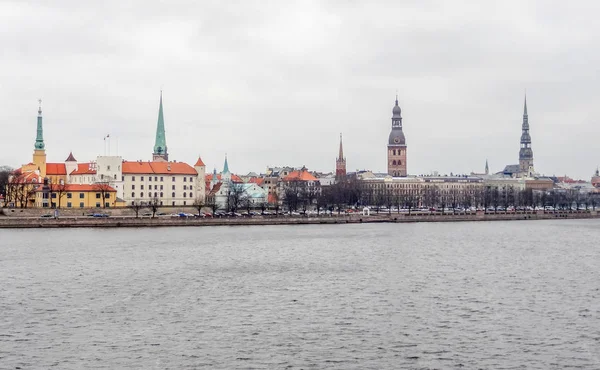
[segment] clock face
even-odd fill
[[[397,143],[399,143],[400,140],[397,136],[395,139],[394,137],[394,142]]]

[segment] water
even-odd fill
[[[5,369],[124,369],[249,369],[452,369],[518,369],[600,368],[600,220],[557,220],[551,221],[298,226],[124,229],[0,230],[0,368]]]

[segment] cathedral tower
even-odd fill
[[[159,111],[156,134],[154,149],[152,159],[153,157],[153,161],[168,161],[168,155],[166,143],[166,138],[164,124],[162,94],[161,90],[160,100]]]
[[[339,181],[345,178],[346,176],[346,160],[343,153],[342,135],[340,132],[340,137],[339,152],[338,156],[336,160],[336,180]]]
[[[34,145],[33,162],[39,172],[40,177],[43,178],[46,176],[46,159],[45,146],[43,136],[42,112],[41,105],[41,100],[39,100],[39,105],[37,121],[37,131],[36,140]]]
[[[522,128],[522,133],[520,142],[519,161],[519,168],[520,176],[530,176],[534,171],[533,156],[533,152],[531,148],[531,138],[529,132],[529,128],[526,97],[525,95],[524,110]]]
[[[388,175],[396,177],[401,176],[407,176],[407,171],[406,159],[407,157],[407,148],[405,136],[402,130],[402,124],[401,109],[398,104],[398,100],[396,95],[395,105],[393,108],[392,125],[392,129],[389,136],[387,148],[388,171]]]

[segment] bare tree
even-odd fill
[[[135,213],[135,218],[139,218],[139,213],[141,209],[145,208],[145,204],[143,203],[139,200],[134,200],[131,205],[128,206],[128,208],[132,209]]]
[[[67,191],[67,186],[61,181],[60,183],[53,186],[54,193],[57,194],[57,208],[61,209],[61,201],[63,196],[64,196]]]
[[[156,196],[154,196],[148,203],[148,207],[149,207],[152,213],[152,218],[154,218],[160,206],[160,201],[158,197]]]
[[[197,209],[199,218],[201,215],[202,209],[205,207],[206,203],[203,198],[198,197],[194,200],[193,205],[193,207]]]
[[[106,208],[106,199],[110,197],[110,193],[114,190],[110,185],[108,182],[99,182],[95,184],[93,188],[96,192],[100,193],[102,201],[102,208]]]

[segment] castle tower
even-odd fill
[[[529,128],[526,97],[525,95],[524,110],[522,128],[522,133],[520,142],[519,161],[519,168],[520,176],[530,176],[534,172],[533,157],[533,152],[531,148],[531,138],[529,132]]]
[[[205,165],[200,156],[199,156],[197,161],[194,166],[197,173],[197,179],[195,189],[196,187],[196,198],[201,199],[199,200],[205,201],[206,192],[205,171]]]
[[[338,156],[336,160],[336,180],[339,181],[345,178],[346,176],[346,157],[345,159],[343,152],[342,135],[340,132],[340,137],[339,152]]]
[[[153,157],[153,161],[168,161],[168,155],[166,142],[166,138],[164,124],[162,94],[161,90],[160,100],[159,111],[156,134],[154,149],[152,159]]]
[[[33,160],[31,161],[35,164],[36,168],[39,172],[40,177],[43,178],[46,176],[46,159],[45,146],[43,138],[42,110],[41,107],[41,100],[39,100],[39,105],[37,121],[37,131],[36,140],[34,146]]]
[[[392,125],[392,129],[389,136],[387,148],[388,171],[388,175],[396,177],[401,176],[407,176],[407,171],[406,159],[407,157],[407,148],[405,136],[402,130],[402,124],[401,109],[398,104],[398,100],[396,95],[395,105],[393,108]]]

